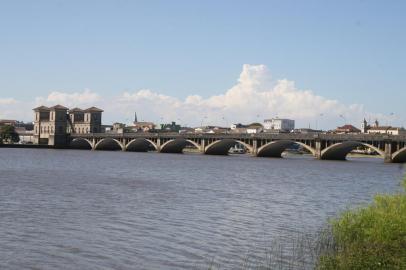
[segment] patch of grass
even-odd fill
[[[347,211],[341,214],[339,218],[332,221],[330,231],[333,238],[334,244],[329,246],[329,248],[322,251],[318,262],[317,269],[323,270],[338,269],[406,269],[406,193],[399,193],[392,195],[379,195],[375,196],[373,203],[366,207]],[[406,178],[402,183],[406,191]]]

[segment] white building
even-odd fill
[[[274,118],[270,119],[265,119],[264,122],[264,129],[267,130],[272,130],[287,131],[291,131],[295,129],[295,121],[293,120],[287,119]]]

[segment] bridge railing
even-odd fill
[[[345,134],[323,133],[311,133],[307,134],[289,133],[281,133],[277,134],[273,133],[259,133],[253,134],[231,133],[212,134],[208,133],[189,133],[185,134],[173,133],[160,133],[139,132],[135,133],[88,133],[84,134],[80,133],[74,133],[69,135],[73,138],[83,137],[84,138],[104,138],[108,137],[115,138],[178,138],[195,139],[199,138],[216,139],[264,139],[279,140],[283,139],[290,140],[316,140],[314,139],[326,140],[349,141],[347,140],[368,141],[381,141],[385,140],[400,141],[406,141],[406,135],[369,134]]]

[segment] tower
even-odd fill
[[[68,108],[60,105],[57,105],[49,108],[44,106],[41,106],[33,109],[35,114],[34,127],[34,143],[37,144],[53,145],[54,146],[62,145],[66,145],[67,141],[67,112]]]
[[[361,132],[363,133],[367,133],[368,127],[368,123],[365,118],[364,119],[361,125]]]
[[[88,132],[93,133],[97,133],[101,132],[102,114],[103,110],[100,109],[96,107],[92,107],[85,110],[84,111],[84,122],[86,125]]]
[[[137,123],[138,122],[137,117],[137,115],[135,111],[134,118],[134,123]]]

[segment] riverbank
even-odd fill
[[[343,212],[338,218],[331,221],[331,228],[330,232],[333,243],[329,248],[323,251],[319,259],[317,269],[321,270],[372,269],[406,269],[406,178],[402,184],[405,191],[391,195],[385,194],[376,195],[373,202],[367,206],[356,209]]]
[[[343,212],[328,222],[326,227],[313,235],[307,235],[303,233],[291,237],[286,245],[286,239],[272,242],[271,246],[266,249],[265,253],[250,254],[245,257],[238,269],[279,269],[290,270],[305,269],[328,270],[345,270],[356,269],[361,270],[382,269],[401,270],[406,269],[406,176],[402,182],[403,190],[393,194],[378,194],[374,196],[374,200],[370,204]],[[223,269],[221,265],[210,263],[205,269]]]
[[[28,144],[0,144],[0,148],[21,148],[38,149],[52,149],[56,147],[52,146],[46,145]]]

